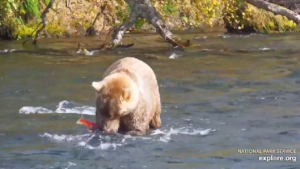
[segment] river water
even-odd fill
[[[287,157],[287,161],[259,161],[260,154],[239,154],[238,149],[277,149],[281,148],[300,149],[300,34],[260,35],[224,35],[221,31],[203,34],[196,33],[182,34],[182,38],[190,38],[194,44],[201,44],[184,51],[170,48],[159,36],[152,34],[140,34],[126,35],[125,43],[135,42],[135,47],[111,51],[92,51],[90,55],[76,53],[77,44],[82,41],[88,49],[101,43],[97,38],[68,38],[39,40],[39,45],[35,47],[28,43],[22,46],[21,42],[0,42],[0,169],[83,169],[120,169],[124,168],[135,169],[153,168],[162,169],[300,169],[299,154],[274,154],[272,155]],[[116,60],[126,56],[131,56],[141,59],[151,66],[157,75],[162,101],[162,127],[143,137],[131,137],[104,135],[89,133],[84,126],[75,123],[82,115],[86,120],[94,121],[94,91],[91,85],[92,81],[99,80],[107,67]]]

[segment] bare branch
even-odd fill
[[[70,3],[70,0],[65,0],[65,4],[66,8],[68,8],[69,9],[72,14],[73,12],[69,5],[70,5],[71,1]]]
[[[149,0],[140,0],[138,3],[133,0],[125,0],[126,4],[127,2],[131,8],[131,12],[130,17],[128,22],[124,22],[113,34],[112,41],[112,47],[116,47],[120,46],[122,38],[125,32],[132,27],[135,23],[138,17],[140,17],[144,18],[155,28],[157,33],[167,42],[173,45],[173,46],[177,46],[183,48],[190,45],[191,44],[189,40],[188,39],[185,43],[179,38],[172,34],[172,33],[164,22],[161,16],[154,7]]]
[[[96,31],[95,30],[95,24],[100,15],[105,11],[107,4],[107,0],[101,7],[99,12],[97,14],[93,22],[91,27],[89,27],[86,31],[86,35],[94,35]],[[103,27],[101,31],[102,33],[103,28],[104,30],[105,24],[105,18],[103,22]],[[102,3],[102,2],[103,1],[99,2]]]
[[[39,29],[37,28],[43,23],[39,23],[35,29],[31,34],[30,37],[32,37],[33,33],[37,31],[35,30]],[[29,39],[28,37],[22,44],[24,45]]]
[[[46,21],[46,16],[49,11],[49,9],[51,9],[54,2],[54,0],[50,0],[50,1],[47,6],[43,12],[41,16],[42,21],[41,23],[43,24],[41,28],[37,30],[35,37],[33,41],[33,44],[36,44],[37,42],[38,37],[39,35],[44,29],[48,23],[47,19]]]

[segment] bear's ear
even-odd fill
[[[126,101],[130,101],[129,100],[131,96],[131,89],[129,88],[127,88],[123,90],[122,98]]]
[[[96,91],[99,91],[102,87],[103,85],[101,81],[97,82],[92,82],[92,87],[94,87]]]

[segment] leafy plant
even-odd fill
[[[45,4],[48,5],[50,1],[51,0],[45,0]]]
[[[39,7],[38,0],[23,0],[21,3],[20,11],[24,11],[22,12],[25,13],[26,15],[26,13],[33,17],[39,18],[41,13],[39,9]]]
[[[163,3],[163,11],[165,15],[170,15],[177,11],[176,7],[173,1],[171,0],[167,0],[167,1]]]
[[[146,21],[145,19],[138,18],[136,22],[135,21],[135,26],[138,30],[139,29],[143,26]]]

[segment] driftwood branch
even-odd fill
[[[265,0],[268,2],[280,5],[297,13],[300,14],[300,1],[298,0]]]
[[[246,0],[246,2],[259,8],[272,12],[272,13],[281,15],[285,16],[289,19],[293,21],[297,24],[299,24],[300,22],[300,15],[297,13],[293,11],[278,5],[261,0]]]
[[[125,32],[131,28],[135,23],[138,17],[140,17],[144,18],[155,28],[157,33],[167,42],[173,45],[173,46],[177,46],[183,48],[190,45],[190,41],[183,42],[181,39],[172,34],[172,33],[164,22],[161,16],[149,0],[139,0],[139,3],[134,0],[125,0],[126,4],[127,2],[131,8],[131,12],[130,17],[128,22],[125,22],[119,27],[115,30],[112,36],[112,47],[116,47],[120,46],[122,38]]]

